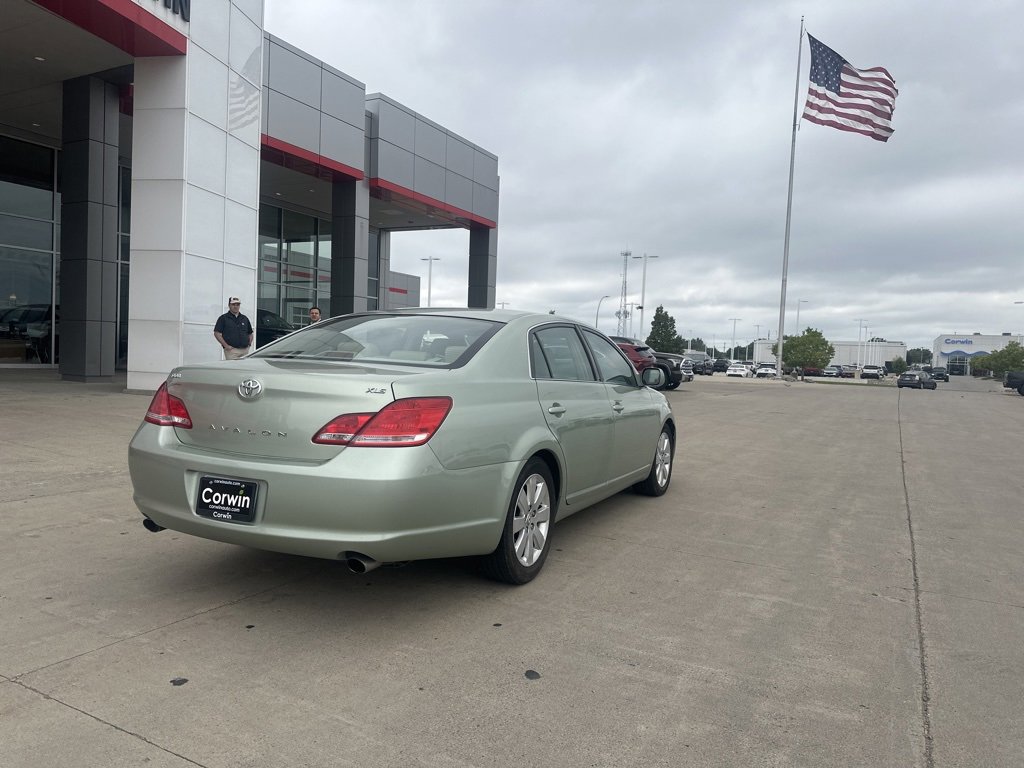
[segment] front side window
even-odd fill
[[[626,360],[616,347],[604,338],[584,328],[584,336],[598,365],[602,380],[608,383],[622,385],[637,386],[634,366]]]

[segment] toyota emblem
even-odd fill
[[[262,392],[262,385],[257,379],[247,379],[239,384],[238,389],[239,395],[244,399],[252,400],[258,398]]]

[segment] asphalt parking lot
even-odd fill
[[[2,371],[0,377],[0,761],[3,766],[815,766],[1019,766],[1024,764],[1024,522],[1019,471],[1024,399],[990,382],[955,378],[932,393],[856,382],[814,383],[700,377],[668,395],[682,427],[671,489],[662,500],[621,494],[556,526],[552,553],[539,579],[518,589],[486,581],[465,561],[422,562],[355,577],[340,564],[260,552],[143,528],[133,504],[126,466],[126,446],[150,399],[109,385],[64,384],[52,374]]]

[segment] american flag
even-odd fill
[[[803,118],[818,124],[861,134],[885,142],[893,132],[891,122],[898,90],[890,73],[882,67],[859,69],[852,67],[844,58],[808,33],[811,55],[811,62],[808,93]]]

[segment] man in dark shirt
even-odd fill
[[[225,359],[231,360],[243,357],[249,350],[253,343],[254,333],[251,323],[247,317],[240,313],[240,299],[232,296],[228,301],[229,310],[218,318],[213,332],[215,337],[224,350]]]

